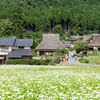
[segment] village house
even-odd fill
[[[92,40],[90,42],[88,46],[90,50],[100,50],[100,34],[93,34],[92,36]]]
[[[75,41],[79,40],[83,37],[82,36],[76,35],[72,35],[68,42],[70,43],[69,46],[71,44],[73,46]]]
[[[69,41],[65,42],[64,41],[65,48],[71,49],[69,48],[73,47],[73,43]]]
[[[93,35],[83,35],[83,40],[81,41],[86,42],[90,42],[90,40],[92,36]]]
[[[81,39],[82,37],[83,36],[76,35],[72,35],[67,42],[64,42],[65,46],[65,48],[69,48],[74,47],[74,42]],[[66,38],[68,39],[67,36]]]
[[[6,38],[4,39],[0,39],[0,63],[4,63],[7,59],[31,59],[32,57],[32,52],[33,44],[33,40],[31,39],[22,39],[10,38]]]
[[[35,50],[37,51],[37,56],[48,55],[53,52],[57,50],[58,48],[63,50],[65,48],[63,43],[61,42],[59,34],[43,34],[43,39],[41,43],[37,46]]]

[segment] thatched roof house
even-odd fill
[[[56,49],[61,48],[59,49],[64,49],[64,44],[60,41],[59,36],[59,34],[43,34],[43,39],[41,43],[37,46],[35,50],[36,50],[36,51],[41,53],[41,51],[43,55],[45,53],[46,51],[46,53],[55,51]]]
[[[93,34],[92,37],[92,39],[88,46],[89,46],[90,49],[100,49],[100,34]]]
[[[88,42],[89,40],[92,36],[93,35],[83,35],[83,42]]]

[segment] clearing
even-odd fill
[[[0,68],[0,100],[42,100],[68,100],[91,100],[89,99],[98,100],[100,99],[100,66],[94,65],[90,65],[72,66],[38,66],[20,65],[1,65]]]

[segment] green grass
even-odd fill
[[[95,55],[91,56],[87,56],[89,57],[87,58],[89,61],[89,63],[94,64],[100,64],[100,55],[94,56]]]
[[[1,66],[0,67],[0,100],[99,100],[100,98],[100,66],[96,66],[92,65],[91,66],[87,65],[83,66],[39,66],[13,65],[3,65]]]

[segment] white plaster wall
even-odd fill
[[[8,52],[12,51],[12,48],[14,47],[8,47]]]
[[[8,52],[10,52],[14,49],[18,49],[18,47],[8,47]]]
[[[8,55],[8,52],[0,52],[0,55]]]
[[[24,49],[32,49],[29,47],[24,47]]]

